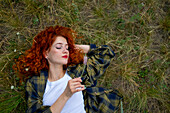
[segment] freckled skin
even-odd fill
[[[69,54],[68,48],[68,44],[66,39],[65,38],[61,36],[57,36],[56,39],[52,45],[50,51],[48,50],[46,54],[46,56],[48,60],[49,64],[59,64],[64,65],[68,63]],[[67,55],[68,56],[67,58],[63,58],[64,55]]]

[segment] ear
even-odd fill
[[[48,57],[48,51],[50,50],[45,50],[47,51],[43,52],[44,57],[47,59]]]

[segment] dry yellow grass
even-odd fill
[[[98,45],[105,44],[109,44],[113,47],[116,54],[115,58],[104,75],[99,81],[99,85],[101,86],[118,89],[124,97],[124,112],[129,113],[133,112],[154,113],[170,112],[169,97],[169,69],[170,60],[169,59],[169,47],[170,19],[169,0],[87,0],[43,0],[39,1],[31,0],[1,0],[0,3],[0,112],[4,113],[13,112],[22,112],[25,110],[24,89],[24,84],[19,86],[19,80],[16,73],[13,72],[12,67],[14,58],[18,58],[27,49],[31,46],[33,37],[40,31],[47,26],[56,25],[60,25],[72,28],[85,38],[76,40],[77,43],[82,44],[87,44],[94,43]]]

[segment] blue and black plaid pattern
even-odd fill
[[[87,55],[88,57],[87,63],[86,65],[82,64],[74,65],[76,66],[71,66],[67,68],[67,73],[73,78],[77,77],[81,77],[82,81],[82,84],[86,86],[87,88],[83,92],[85,107],[86,112],[89,113],[111,113],[115,112],[118,108],[120,103],[120,101],[122,98],[117,91],[111,89],[107,89],[98,87],[96,87],[98,78],[104,74],[105,70],[106,70],[115,54],[114,53],[113,51],[109,46],[105,45],[98,47],[95,46],[97,45],[91,44],[90,49]],[[48,76],[48,71],[41,71],[40,76],[34,76],[31,78],[27,80],[26,87],[26,97],[28,108],[27,112],[31,113],[33,112],[42,113],[51,113],[50,108],[50,106],[43,106],[42,99],[43,101],[43,96]]]

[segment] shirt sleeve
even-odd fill
[[[109,65],[112,59],[115,55],[115,54],[110,46],[106,45],[104,45],[97,47],[96,45],[92,44],[90,45],[90,49],[87,55],[88,57],[86,68],[86,70],[88,74],[88,75],[93,81],[98,79],[101,75],[103,75],[106,69]]]
[[[25,87],[26,91],[26,97],[27,105],[28,109],[27,109],[26,113],[52,113],[50,109],[50,106],[43,106],[42,104],[42,100],[38,94],[36,89],[35,91],[35,83],[34,86],[30,79],[28,79],[26,83],[26,89]]]

